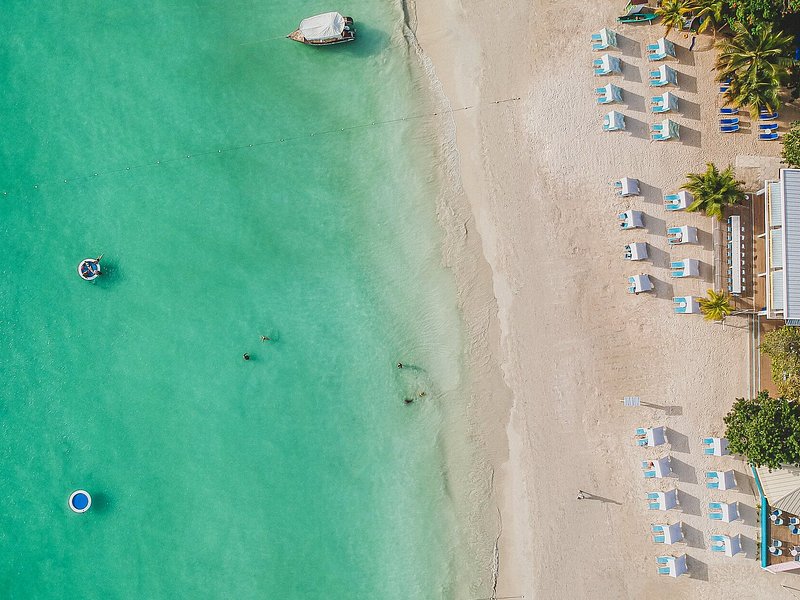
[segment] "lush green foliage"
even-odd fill
[[[707,292],[707,297],[698,299],[699,307],[706,320],[713,321],[722,321],[732,312],[733,308],[730,303],[730,296],[724,291],[717,292],[710,288]]]
[[[737,23],[741,24],[752,29],[757,29],[765,25],[770,25],[776,23],[780,20],[784,5],[783,0],[726,0],[726,3],[729,8],[727,16],[728,22],[732,27]]]
[[[771,364],[772,378],[781,397],[800,401],[800,328],[785,326],[764,335],[760,348],[761,352],[770,358]]]
[[[800,120],[792,122],[790,130],[782,137],[782,158],[784,163],[791,167],[800,167]]]
[[[703,173],[691,173],[687,175],[688,182],[682,187],[693,195],[694,201],[686,210],[691,211],[703,210],[707,216],[715,216],[722,219],[724,209],[728,206],[737,204],[744,200],[745,195],[741,187],[743,182],[736,180],[733,167],[729,166],[724,170],[720,172],[713,163],[707,163],[707,170]]]
[[[768,392],[762,392],[754,399],[737,399],[731,410],[724,418],[726,429],[725,437],[728,439],[730,452],[745,455],[751,464],[776,469],[786,464],[800,466],[800,404],[790,400],[769,397]]]
[[[661,17],[661,23],[665,29],[665,35],[668,35],[672,29],[679,31],[683,28],[684,19],[690,17],[695,5],[691,0],[663,0],[661,6],[655,11]]]
[[[770,24],[754,31],[738,22],[733,28],[734,37],[718,42],[719,52],[716,65],[718,81],[730,81],[730,88],[725,95],[726,101],[735,106],[749,108],[752,115],[756,116],[759,110],[777,110],[780,104],[779,95],[781,86],[789,77],[789,68],[794,62],[788,57],[792,43],[792,36],[779,31],[775,32]]]
[[[716,31],[725,25],[725,17],[727,5],[725,0],[697,0],[693,6],[693,11],[694,15],[703,20],[697,30],[699,34],[709,29]]]

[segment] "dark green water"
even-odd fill
[[[10,598],[144,598],[425,599],[448,597],[452,579],[453,521],[437,439],[444,421],[435,397],[460,381],[461,334],[452,281],[440,264],[435,208],[435,156],[422,121],[349,129],[353,126],[425,111],[403,39],[400,7],[381,0],[359,0],[340,9],[356,16],[362,38],[349,47],[314,49],[281,39],[302,17],[340,7],[282,2],[5,2],[0,23],[0,257],[0,378],[0,462],[5,500],[0,507],[0,594]],[[95,283],[81,282],[75,270],[80,259],[102,253],[106,274]],[[93,507],[83,516],[70,513],[66,498],[79,487],[93,494]],[[407,407],[402,398],[422,391],[428,396]],[[343,133],[307,135],[344,127]]]

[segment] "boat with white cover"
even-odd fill
[[[344,16],[337,12],[330,12],[309,17],[301,21],[297,30],[286,36],[291,39],[309,45],[330,45],[354,41],[356,36],[352,18]]]

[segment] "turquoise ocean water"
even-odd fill
[[[4,495],[0,510],[0,596],[8,598],[140,598],[425,599],[450,597],[458,543],[439,441],[446,419],[437,400],[462,380],[462,336],[451,276],[440,267],[440,233],[435,217],[438,159],[424,120],[352,128],[425,111],[424,86],[402,39],[402,9],[387,0],[355,0],[344,6],[289,1],[147,1],[139,2],[4,2],[0,24],[0,256],[3,260],[0,288],[0,458]],[[356,18],[361,39],[351,46],[315,50],[282,38],[303,16],[338,9]],[[80,281],[75,270],[80,259],[102,253],[106,274],[94,284]],[[90,512],[77,516],[67,509],[68,494],[79,487],[92,493]],[[402,399],[421,392],[426,396],[408,407]]]

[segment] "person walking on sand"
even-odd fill
[[[577,499],[580,500],[586,499],[591,495],[581,490],[579,490],[579,492],[577,496]]]

